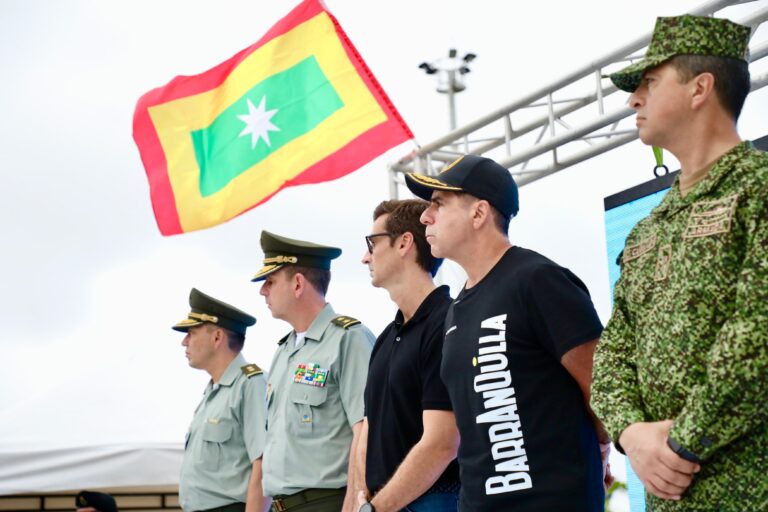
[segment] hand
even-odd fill
[[[603,467],[604,486],[606,493],[613,483],[615,479],[611,472],[609,460],[611,443],[609,442],[607,443],[600,443],[601,459]]]
[[[670,500],[680,500],[683,492],[688,488],[692,481],[694,473],[700,471],[700,466],[680,457],[667,446],[668,433],[673,424],[672,419],[658,422],[635,423],[626,428],[622,433],[619,440],[629,459],[632,467],[648,491],[659,498]]]

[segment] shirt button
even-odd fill
[[[401,338],[398,336],[395,341],[400,341]]]

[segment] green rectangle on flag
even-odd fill
[[[200,170],[200,190],[203,197],[209,196],[224,188],[231,180],[266,158],[274,151],[296,138],[307,133],[343,106],[342,101],[321,69],[313,55],[290,68],[275,74],[257,84],[220,114],[207,128],[191,132],[196,159]]]

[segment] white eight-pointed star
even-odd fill
[[[248,108],[249,110],[248,114],[236,116],[246,124],[246,125],[239,135],[241,137],[251,135],[251,141],[252,149],[254,149],[260,138],[264,140],[268,147],[271,147],[269,136],[269,131],[280,131],[280,129],[269,120],[279,111],[276,109],[265,111],[266,96],[263,96],[258,107],[254,107],[250,99],[247,99]]]

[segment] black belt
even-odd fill
[[[283,512],[291,508],[325,498],[346,493],[346,487],[338,489],[307,489],[291,495],[279,495],[273,497],[272,506],[273,510],[277,512]]]
[[[230,504],[205,510],[200,512],[244,512],[246,507],[245,503],[236,502]]]

